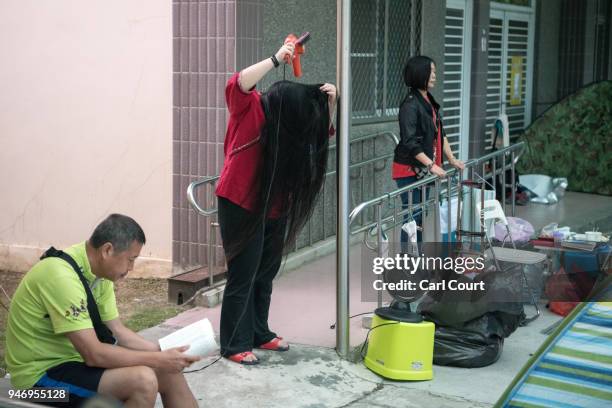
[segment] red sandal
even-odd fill
[[[289,350],[289,345],[283,346],[280,345],[280,341],[284,338],[280,337],[276,337],[270,341],[259,346],[257,347],[260,349],[283,352]]]
[[[226,358],[233,362],[245,365],[255,365],[259,364],[259,360],[257,359],[249,361],[244,359],[248,356],[255,356],[251,351],[247,351],[245,352],[237,353],[227,357]]]

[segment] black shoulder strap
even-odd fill
[[[41,257],[40,260],[50,257],[57,257],[68,263],[74,270],[83,284],[87,297],[87,306],[90,318],[94,327],[95,332],[99,341],[104,343],[115,344],[116,340],[113,336],[112,331],[102,322],[97,305],[94,298],[88,283],[76,261],[72,257],[66,253],[51,246]]]

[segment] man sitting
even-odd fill
[[[187,347],[161,351],[158,345],[148,341],[124,326],[119,318],[114,291],[114,282],[126,277],[145,242],[144,232],[132,218],[118,214],[112,214],[98,225],[89,240],[66,249],[67,258],[59,252],[47,251],[46,257],[36,264],[23,278],[12,299],[6,333],[6,362],[14,388],[51,387],[63,387],[69,389],[69,406],[77,406],[97,394],[112,397],[123,402],[126,407],[153,407],[159,391],[165,407],[197,407],[197,403],[182,373],[183,369],[200,358],[183,354]],[[88,284],[90,290],[85,289],[84,282]],[[71,265],[72,260],[78,271]]]

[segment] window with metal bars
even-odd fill
[[[354,0],[352,4],[351,43],[352,85],[352,103],[353,119],[359,122],[373,122],[397,119],[400,104],[406,92],[402,76],[403,67],[410,55],[418,55],[420,51],[421,11],[421,0]]]

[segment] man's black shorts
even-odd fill
[[[44,387],[67,388],[69,393],[69,402],[45,403],[48,405],[59,407],[79,407],[88,399],[96,396],[99,384],[105,368],[90,367],[81,362],[66,362],[50,369],[41,377],[35,385],[35,387]]]

